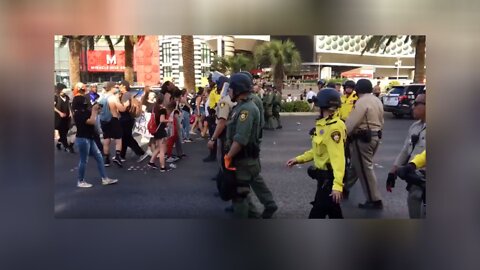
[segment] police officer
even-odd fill
[[[317,84],[318,88],[319,91],[324,88],[326,84],[326,80],[322,79],[319,79],[321,80],[318,80]]]
[[[343,85],[344,93],[341,97],[342,105],[339,110],[340,118],[345,122],[352,110],[356,101],[358,100],[358,96],[354,90],[356,85],[354,81],[350,80],[346,80]],[[346,154],[346,165],[347,169],[345,178],[346,177],[345,181],[349,183],[356,182],[358,177],[356,173],[352,163],[351,163],[350,140],[347,140],[345,152]],[[349,197],[349,192],[347,188],[344,189],[343,199],[347,200]]]
[[[280,92],[276,89],[274,89],[273,96],[273,101],[272,106],[273,104],[272,111],[272,115],[275,119],[277,123],[276,129],[281,129],[282,127],[280,119],[280,109],[282,98],[282,96]]]
[[[320,117],[317,119],[314,133],[312,137],[312,148],[301,155],[287,161],[287,166],[291,167],[296,164],[314,161],[314,165],[308,169],[309,176],[317,180],[317,190],[309,218],[324,218],[327,216],[330,218],[343,218],[340,203],[342,196],[345,165],[344,145],[346,138],[346,127],[344,122],[339,118],[338,109],[341,105],[341,101],[340,94],[335,89],[325,88],[317,94],[316,102],[316,106],[320,107]]]
[[[225,136],[226,132],[225,129],[227,120],[231,110],[234,106],[234,104],[231,100],[228,94],[229,83],[229,79],[224,76],[219,76],[215,84],[222,89],[221,94],[221,98],[216,108],[216,126],[214,131],[206,146],[212,151],[216,149],[217,159],[219,163],[219,167],[222,168],[221,164],[224,154],[224,148]]]
[[[356,173],[360,179],[366,199],[366,203],[360,203],[359,207],[365,209],[383,209],[383,205],[380,194],[377,187],[377,180],[373,168],[373,158],[379,146],[384,122],[384,114],[382,102],[372,94],[373,87],[370,81],[366,79],[361,79],[357,81],[355,89],[358,96],[359,97],[352,111],[346,121],[347,133],[352,141],[351,145],[352,161]],[[346,183],[347,190],[356,182]]]
[[[265,124],[264,128],[267,130],[273,130],[273,98],[274,100],[273,90],[272,86],[267,86],[267,91],[265,95],[264,96],[263,101],[265,112]]]
[[[342,106],[339,111],[340,113],[340,118],[344,121],[347,119],[352,110],[355,103],[358,99],[358,97],[355,91],[354,92],[355,86],[355,82],[351,80],[348,80],[343,83],[344,94],[341,96]]]
[[[237,102],[230,115],[227,124],[226,146],[228,150],[227,154],[224,156],[225,168],[229,170],[235,171],[236,182],[237,186],[236,190],[236,194],[233,199],[234,216],[241,218],[248,218],[251,205],[250,187],[253,189],[259,200],[264,206],[264,210],[262,214],[262,218],[271,218],[273,214],[278,208],[271,193],[260,174],[261,168],[259,156],[260,148],[260,112],[250,97],[252,86],[252,81],[244,74],[237,73],[231,76],[229,93],[232,101]]]
[[[250,96],[249,96],[252,100],[259,110],[260,114],[260,124],[261,128],[260,133],[260,142],[263,136],[263,128],[265,124],[265,112],[262,99],[259,96],[258,92],[258,88],[252,87],[252,90]],[[252,86],[253,84],[253,77],[249,72],[243,71],[239,73],[241,74],[245,74],[252,82]]]
[[[426,149],[426,95],[422,93],[417,96],[414,102],[413,113],[413,117],[418,120],[410,126],[406,140],[402,149],[398,155],[388,175],[387,184],[386,182],[387,191],[391,192],[394,186],[398,168],[407,164],[411,157],[419,154]],[[423,190],[420,186],[408,184],[407,188],[408,192],[407,205],[408,203],[409,214],[410,218],[425,218],[422,215],[422,206]]]

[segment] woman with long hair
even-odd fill
[[[195,106],[194,110],[195,116],[195,121],[192,126],[190,132],[190,134],[197,134],[193,131],[198,127],[202,133],[202,137],[204,135],[203,130],[204,130],[203,126],[203,122],[205,115],[204,93],[204,88],[200,86],[197,95],[194,97],[195,101]]]
[[[167,124],[172,122],[172,119],[169,119],[167,111],[163,104],[164,102],[164,95],[160,93],[157,97],[152,116],[155,118],[156,125],[158,126],[157,131],[153,134],[155,142],[155,148],[148,164],[149,167],[156,169],[158,168],[155,163],[155,160],[158,156],[160,164],[160,171],[163,172],[167,171],[171,169],[171,167],[167,168],[165,166],[166,141],[167,137],[166,128]]]

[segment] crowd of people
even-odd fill
[[[129,147],[137,157],[137,162],[142,162],[149,157],[147,165],[152,169],[164,172],[176,169],[175,162],[186,157],[181,144],[192,142],[190,135],[197,135],[208,140],[207,145],[208,153],[203,162],[218,161],[218,173],[213,177],[217,182],[220,198],[232,201],[232,206],[225,209],[240,218],[271,218],[278,208],[271,192],[262,177],[259,157],[264,130],[281,129],[280,116],[281,93],[270,84],[256,83],[249,72],[239,72],[228,77],[218,72],[212,72],[208,78],[209,84],[194,91],[181,90],[171,82],[165,82],[157,93],[146,86],[139,97],[130,91],[130,85],[126,80],[120,83],[108,82],[99,94],[97,84],[87,85],[79,83],[74,86],[72,101],[67,94],[69,89],[62,84],[56,84],[55,107],[55,127],[59,135],[57,149],[75,153],[73,142],[68,142],[67,135],[73,121],[77,129],[75,143],[80,158],[77,185],[80,189],[93,186],[84,179],[88,155],[94,156],[103,186],[119,182],[107,176],[105,169],[113,163],[121,169]],[[335,85],[327,85],[325,80],[318,80],[318,93],[311,91],[306,94],[307,101],[318,107],[320,113],[311,131],[312,149],[287,161],[287,166],[314,161],[308,170],[308,175],[319,182],[309,218],[342,218],[341,201],[348,198],[349,191],[358,179],[361,184],[366,200],[358,206],[363,209],[383,209],[383,204],[373,167],[373,158],[380,144],[384,122],[382,105],[379,99],[372,94],[374,88],[369,80],[360,79],[357,83],[347,80],[343,85],[343,96]],[[425,112],[425,93],[420,93],[414,103],[414,117],[418,120],[410,126],[409,135],[388,176],[385,187],[391,192],[397,176],[407,180],[409,215],[413,218],[425,217],[425,144],[426,133]],[[133,136],[133,130],[140,115],[145,118],[143,124],[148,132],[141,135],[149,141],[145,151]],[[260,215],[252,201],[252,195],[257,196],[264,208]],[[115,150],[109,150],[113,141]]]

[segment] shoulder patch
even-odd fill
[[[248,113],[250,113],[246,110],[242,110],[244,111],[241,111],[239,117],[241,122],[242,120],[242,122],[245,121],[248,117]]]
[[[338,131],[333,131],[331,134],[331,136],[332,140],[336,142],[337,143],[339,143],[341,139],[341,133]]]

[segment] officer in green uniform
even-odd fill
[[[272,110],[272,114],[275,119],[277,123],[277,125],[276,129],[281,129],[282,127],[280,119],[280,107],[282,99],[282,96],[280,92],[276,89],[274,89],[273,95]]]
[[[255,104],[259,110],[260,114],[260,128],[261,126],[260,135],[260,141],[263,136],[263,128],[265,124],[265,112],[262,99],[259,96],[258,92],[255,91],[255,87],[252,87],[252,91],[249,97],[250,97]],[[252,86],[253,84],[253,77],[249,72],[243,71],[239,73],[247,75],[252,82]]]
[[[264,206],[264,210],[262,214],[262,218],[271,218],[273,214],[278,208],[274,200],[271,192],[260,175],[261,168],[259,156],[260,150],[260,133],[261,129],[260,120],[261,119],[259,110],[250,97],[252,86],[252,81],[246,74],[237,73],[231,76],[229,93],[233,102],[237,102],[230,115],[227,124],[227,129],[226,146],[228,150],[227,154],[224,156],[225,168],[229,170],[235,171],[236,185],[237,183],[236,193],[233,199],[234,217],[244,218],[248,218],[251,205],[250,188],[252,188],[260,201]]]
[[[298,164],[314,161],[314,165],[308,168],[308,175],[317,181],[317,188],[314,201],[311,203],[313,206],[308,218],[324,218],[327,216],[330,218],[343,218],[340,203],[342,197],[343,181],[345,170],[345,160],[344,147],[346,136],[346,128],[345,124],[339,117],[338,109],[341,105],[341,100],[340,95],[335,89],[325,88],[318,92],[315,102],[316,106],[320,107],[320,116],[317,120],[315,130],[312,137],[312,148],[303,154],[289,160],[286,162],[288,167]]]
[[[265,95],[263,99],[263,101],[265,112],[265,124],[264,128],[267,130],[273,130],[273,103],[273,98],[274,98],[271,86],[267,86],[267,90]]]

